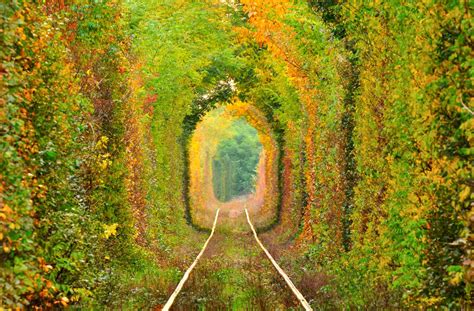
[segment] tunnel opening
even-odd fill
[[[219,218],[235,227],[246,226],[244,212],[246,208],[253,217],[257,229],[267,227],[278,220],[279,203],[278,196],[279,183],[278,168],[279,150],[271,129],[263,114],[253,106],[246,103],[239,102],[230,104],[220,105],[204,114],[197,124],[190,137],[187,147],[188,179],[187,198],[189,218],[193,226],[204,229],[211,227],[216,208],[221,210]]]
[[[236,198],[255,193],[256,187],[259,159],[263,147],[259,139],[257,130],[247,123],[248,122],[242,117],[233,122],[229,130],[233,133],[232,137],[223,140],[218,144],[215,155],[212,160],[212,170],[213,174],[212,179],[214,194],[217,199],[222,202],[228,202]]]

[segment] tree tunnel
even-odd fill
[[[217,133],[218,136],[222,135],[227,137],[221,139],[217,145],[212,160],[212,183],[214,196],[221,202],[228,202],[239,198],[243,198],[256,192],[257,184],[257,178],[262,147],[259,139],[257,130],[248,124],[245,119],[240,118],[231,121],[230,125]],[[220,113],[216,110],[215,113]]]
[[[278,219],[278,149],[269,125],[262,113],[252,105],[240,102],[219,106],[206,113],[197,124],[189,139],[187,146],[188,168],[187,191],[188,211],[192,224],[200,228],[210,228],[216,209],[220,209],[220,222],[230,224],[234,229],[245,225],[244,209],[247,208],[257,227],[261,228],[267,227]]]

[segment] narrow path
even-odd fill
[[[182,290],[176,298],[171,310],[302,310],[301,305],[284,280],[278,273],[254,239],[251,230],[248,226],[244,229],[238,231],[234,228],[218,223],[213,237],[195,268],[184,285]],[[245,221],[245,214],[241,214],[239,220]]]

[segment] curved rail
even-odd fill
[[[212,229],[210,234],[204,245],[194,261],[191,265],[187,270],[176,288],[172,294],[169,298],[167,302],[164,306],[162,310],[164,311],[168,311],[173,304],[175,299],[181,290],[193,269],[204,252],[206,248],[214,233],[219,213],[219,209],[217,209]]]
[[[257,242],[274,266],[279,273],[285,280],[288,285],[295,295],[306,311],[311,311],[313,310],[309,304],[287,275],[281,268],[271,255],[263,245],[259,239],[257,235],[256,231],[253,225],[250,220],[249,214],[247,209],[245,209],[246,217],[247,215],[247,220],[250,226],[254,236]]]

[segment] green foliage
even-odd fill
[[[463,251],[461,246],[468,231],[466,219],[468,212],[458,198],[469,173],[464,169],[469,160],[457,151],[469,147],[466,121],[473,117],[465,103],[467,74],[466,53],[470,53],[464,40],[469,18],[464,4],[417,3],[412,1],[401,6],[397,0],[381,3],[371,2],[346,6],[335,2],[315,1],[313,5],[333,28],[336,34],[343,27],[343,42],[352,53],[353,72],[358,73],[359,83],[354,101],[354,148],[358,178],[354,191],[351,238],[352,247],[347,256],[351,269],[350,276],[360,278],[359,285],[347,292],[347,296],[362,297],[372,289],[374,294],[352,303],[367,305],[371,302],[380,307],[387,303],[395,305],[401,301],[408,306],[434,306],[461,307],[470,301],[469,273],[466,269],[464,284],[460,272],[453,272],[452,267],[457,267],[471,255],[466,244]],[[453,70],[456,78],[446,79],[445,73]],[[338,272],[344,283],[349,281],[343,272]]]
[[[101,3],[93,5],[75,4],[67,12],[54,9],[46,11],[42,5],[23,2],[19,3],[2,4],[6,14],[2,16],[2,41],[5,45],[1,55],[2,65],[6,74],[2,76],[2,89],[8,93],[2,96],[1,141],[2,151],[1,232],[1,266],[0,305],[12,308],[40,306],[50,308],[81,302],[85,305],[109,303],[111,288],[127,287],[121,278],[134,271],[123,268],[125,262],[145,260],[147,255],[135,250],[130,212],[128,208],[124,182],[123,107],[127,86],[123,74],[125,43],[120,28],[113,22],[120,20],[120,6]],[[100,33],[114,33],[107,37]]]
[[[65,28],[56,22],[64,17],[59,13],[49,18],[35,4],[24,3],[20,4],[2,4],[5,13],[2,17],[2,39],[3,45],[1,59],[5,73],[2,77],[2,89],[7,92],[2,98],[1,178],[2,182],[1,201],[2,207],[1,220],[2,224],[0,233],[3,246],[1,252],[1,269],[0,304],[17,308],[24,306],[42,304],[47,306],[66,305],[71,297],[77,294],[73,291],[83,286],[71,286],[79,277],[86,258],[83,245],[91,220],[85,213],[85,207],[81,203],[81,197],[76,195],[79,188],[77,172],[80,164],[83,145],[79,140],[84,131],[84,119],[79,112],[91,110],[90,104],[78,91],[77,82],[72,75],[73,67],[67,63],[65,44],[61,40],[60,34]]]
[[[188,141],[197,124],[207,112],[235,97],[252,105],[266,116],[282,152],[279,160],[281,200],[280,226],[273,232],[297,232],[302,255],[296,260],[309,272],[327,276],[328,280],[317,292],[332,295],[331,308],[468,308],[472,302],[473,261],[473,191],[472,20],[469,2],[409,1],[265,1],[215,2],[200,1],[140,1],[50,2],[12,1],[0,4],[0,64],[0,307],[55,309],[73,304],[80,308],[113,308],[138,309],[162,303],[180,275],[176,267],[186,267],[189,257],[203,238],[186,224]],[[216,194],[222,201],[252,191],[261,148],[254,129],[240,122],[235,124],[236,136],[221,143],[214,161]],[[232,162],[237,168],[223,168]]]
[[[262,146],[258,139],[257,131],[252,127],[242,118],[232,123],[230,130],[235,132],[234,136],[219,143],[213,162],[213,185],[215,194],[218,199],[224,202],[239,196],[252,193],[255,189],[256,175],[257,166],[262,148]]]

